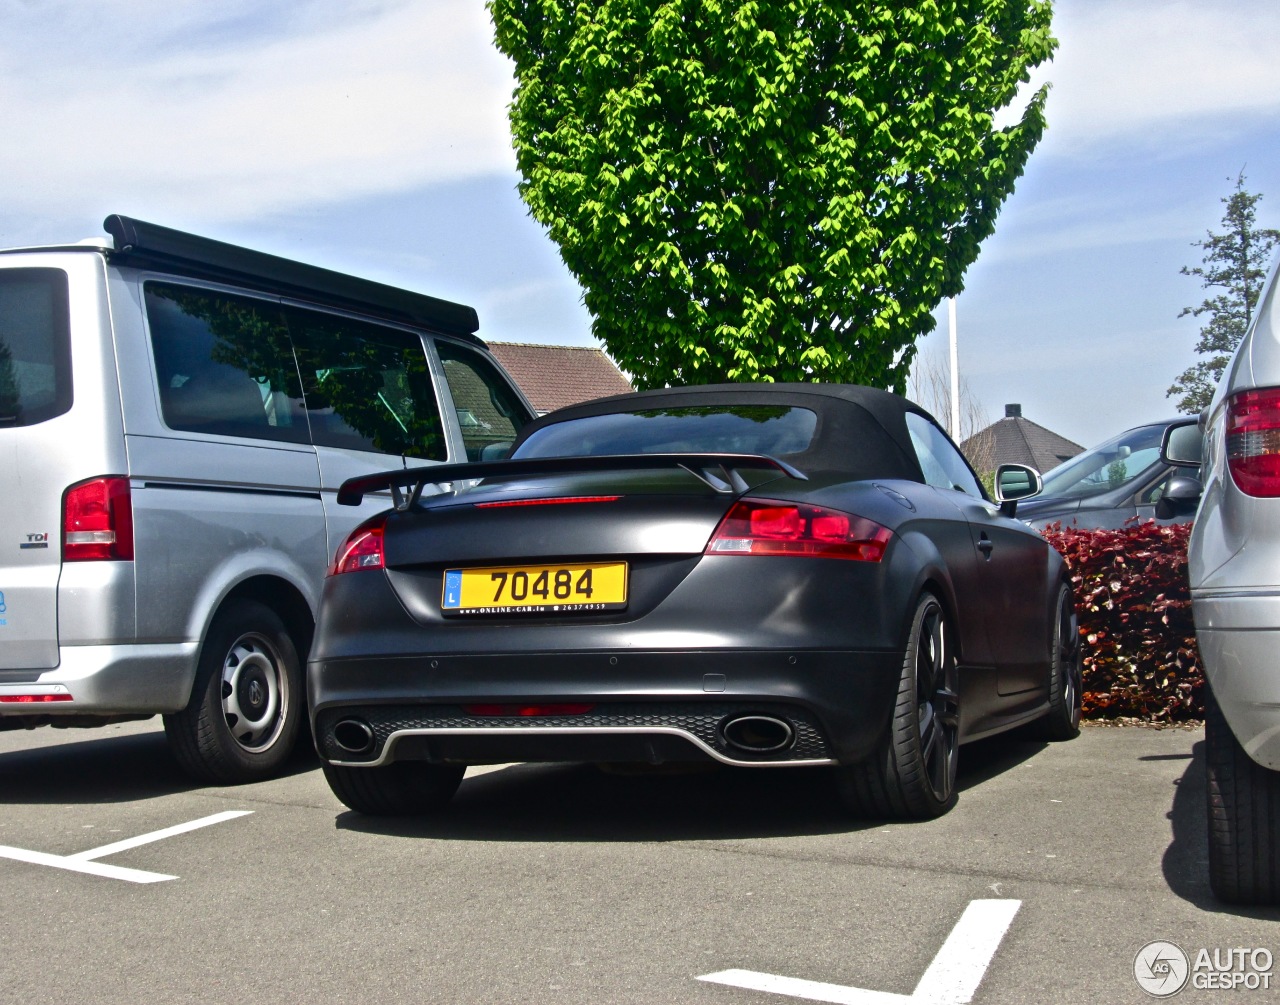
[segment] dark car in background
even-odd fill
[[[1044,474],[1041,494],[1020,504],[1019,517],[1039,529],[1054,523],[1083,528],[1117,528],[1132,520],[1155,520],[1162,523],[1191,521],[1200,495],[1200,484],[1194,471],[1161,461],[1161,445],[1167,431],[1190,430],[1179,435],[1198,438],[1195,417],[1183,417],[1134,427],[1070,459]]]
[[[1079,657],[1073,599],[1063,560],[1036,531],[1013,517],[1017,501],[991,502],[959,450],[926,411],[887,392],[847,385],[779,384],[666,389],[603,399],[545,415],[522,430],[509,460],[384,473],[347,482],[338,501],[354,504],[370,492],[391,490],[397,505],[363,524],[339,551],[327,582],[308,672],[313,732],[330,786],[347,806],[367,814],[425,813],[450,799],[468,765],[518,761],[707,762],[766,769],[828,766],[847,805],[878,817],[927,818],[946,812],[955,802],[958,745],[1028,724],[1051,740],[1075,736],[1079,719]],[[1004,496],[1033,495],[1040,479],[1033,470],[1012,464],[1000,473]]]

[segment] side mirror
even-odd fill
[[[1164,463],[1180,467],[1201,467],[1203,451],[1203,434],[1196,417],[1168,425],[1163,435],[1160,452],[1160,458]]]
[[[1161,519],[1170,519],[1178,515],[1193,512],[1199,501],[1202,494],[1202,485],[1198,478],[1183,474],[1176,474],[1170,480],[1163,494],[1156,504],[1156,516]]]
[[[1002,513],[1010,518],[1016,516],[1017,501],[1039,494],[1043,487],[1041,475],[1033,468],[1019,464],[1003,464],[998,466],[995,476],[995,494]]]
[[[501,441],[485,445],[480,451],[479,460],[483,461],[498,460],[506,459],[509,455],[514,441]]]

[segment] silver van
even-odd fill
[[[534,410],[476,336],[477,314],[469,307],[115,215],[103,224],[110,237],[72,245],[0,251],[0,729],[97,725],[161,714],[171,747],[184,770],[202,781],[239,782],[269,775],[288,757],[306,717],[303,672],[326,565],[355,525],[390,502],[372,498],[360,509],[335,506],[336,489],[347,478],[388,468],[499,457]]]

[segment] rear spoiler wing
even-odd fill
[[[395,510],[406,510],[416,503],[426,485],[442,486],[453,482],[511,475],[538,475],[596,471],[680,468],[702,481],[719,494],[741,494],[750,489],[737,468],[770,468],[796,480],[808,480],[806,475],[784,462],[767,455],[723,453],[698,453],[694,454],[638,454],[559,457],[470,462],[393,470],[349,479],[340,486],[337,495],[338,505],[358,506],[367,493],[390,490]]]

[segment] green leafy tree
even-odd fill
[[[1233,191],[1220,201],[1227,207],[1222,219],[1223,233],[1207,232],[1207,240],[1192,243],[1204,250],[1203,266],[1181,268],[1181,274],[1199,277],[1203,287],[1223,291],[1204,300],[1200,306],[1183,308],[1178,317],[1208,315],[1195,348],[1196,352],[1209,357],[1185,370],[1168,390],[1167,396],[1181,395],[1177,409],[1188,414],[1197,413],[1209,404],[1229,360],[1248,328],[1261,291],[1272,252],[1280,239],[1280,231],[1255,227],[1256,205],[1263,196],[1249,192],[1244,188],[1245,176],[1242,170],[1237,177]]]
[[[933,328],[932,308],[955,293],[1044,129],[1045,87],[1035,93],[1018,123],[997,130],[993,117],[1055,48],[1049,0],[952,0],[832,2],[828,0],[488,0],[499,48],[515,62],[517,84],[510,113],[523,198],[583,287],[595,334],[640,387],[728,380],[839,380],[904,389],[917,338]]]

